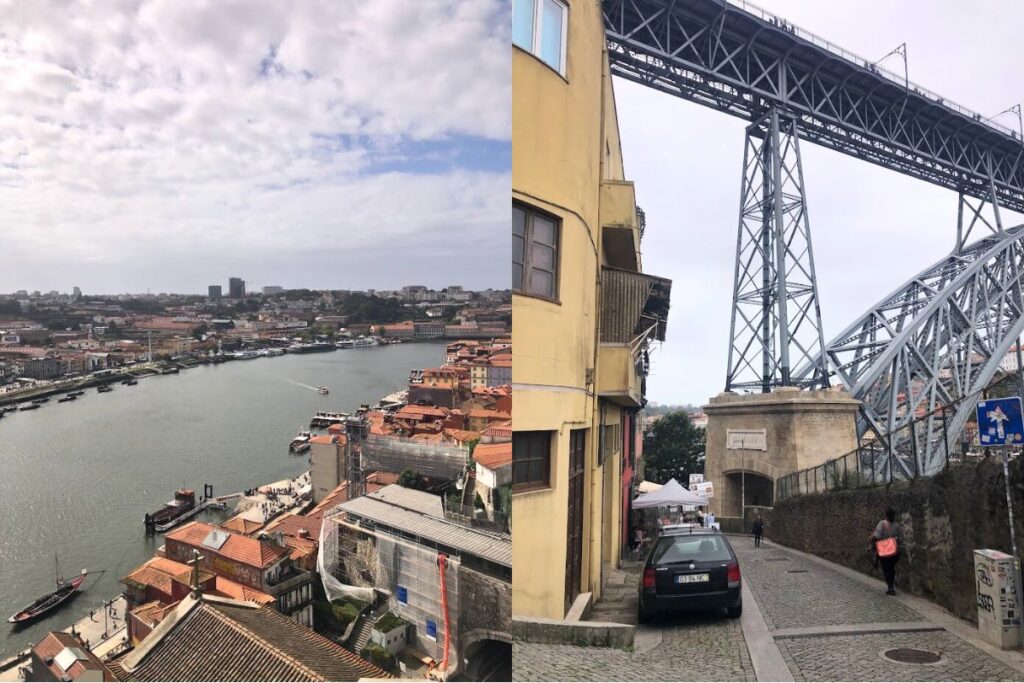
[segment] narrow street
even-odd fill
[[[516,680],[759,680],[777,680],[786,676],[795,681],[872,680],[906,681],[935,680],[1023,680],[1024,658],[1018,653],[999,653],[971,637],[972,627],[913,597],[884,595],[884,584],[853,576],[847,570],[769,543],[757,549],[748,537],[729,537],[740,561],[746,590],[743,618],[733,620],[722,614],[695,614],[638,627],[633,651],[516,642],[514,650]],[[634,623],[639,566],[610,574],[605,598],[596,605],[590,619]],[[902,663],[885,658],[884,653],[897,648],[917,648],[936,653],[938,662],[925,664]]]

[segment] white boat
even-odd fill
[[[335,346],[340,349],[359,348],[373,347],[379,345],[379,340],[375,337],[360,336],[360,337],[354,339],[350,337],[339,340],[335,342]]]
[[[317,390],[321,395],[325,395],[329,394],[329,389],[325,386],[320,385],[317,389]]]
[[[289,450],[293,452],[302,452],[310,447],[310,440],[311,436],[309,431],[303,429],[292,441],[289,446]]]
[[[239,360],[249,360],[254,359],[259,357],[259,352],[251,349],[240,351],[233,354],[234,359]]]

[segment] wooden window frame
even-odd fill
[[[515,294],[532,297],[560,305],[560,284],[562,245],[562,218],[519,200],[513,200],[513,209],[518,209],[525,214],[523,233],[523,239],[524,243],[522,264],[523,276],[521,283],[512,282],[512,289]],[[554,251],[552,279],[553,285],[552,295],[539,294],[529,291],[529,286],[533,271],[532,256],[534,217],[541,217],[554,223]],[[513,260],[515,255],[513,249]]]
[[[529,491],[545,490],[551,488],[552,468],[555,432],[550,430],[534,430],[513,432],[513,493],[519,493]],[[519,463],[545,460],[545,476],[543,480],[531,480],[524,482],[516,482],[515,475],[517,459]],[[533,439],[539,440],[546,439],[546,453],[539,455],[534,455],[531,451],[528,441]],[[517,437],[520,447],[518,459],[516,450]],[[523,458],[524,453],[527,457]]]

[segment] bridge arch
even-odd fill
[[[926,268],[882,300],[825,346],[829,370],[862,405],[857,422],[858,439],[874,434],[886,451],[893,454],[892,471],[898,476],[934,474],[944,466],[947,450],[959,437],[982,390],[990,384],[1003,359],[1024,329],[1024,225],[988,236]],[[798,369],[797,377],[814,371],[813,363]],[[948,405],[944,418],[939,412]],[[913,422],[925,414],[927,419]]]

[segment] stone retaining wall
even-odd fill
[[[963,619],[976,620],[976,594],[973,567],[973,549],[988,548],[1011,552],[1005,489],[1001,461],[994,457],[982,462],[954,466],[932,478],[875,487],[802,496],[777,502],[772,511],[764,511],[766,538],[790,547],[807,552],[881,578],[881,572],[872,567],[867,540],[888,505],[894,507],[905,538],[897,571],[897,587],[938,603]],[[1009,463],[1018,546],[1024,548],[1024,476],[1019,459]]]

